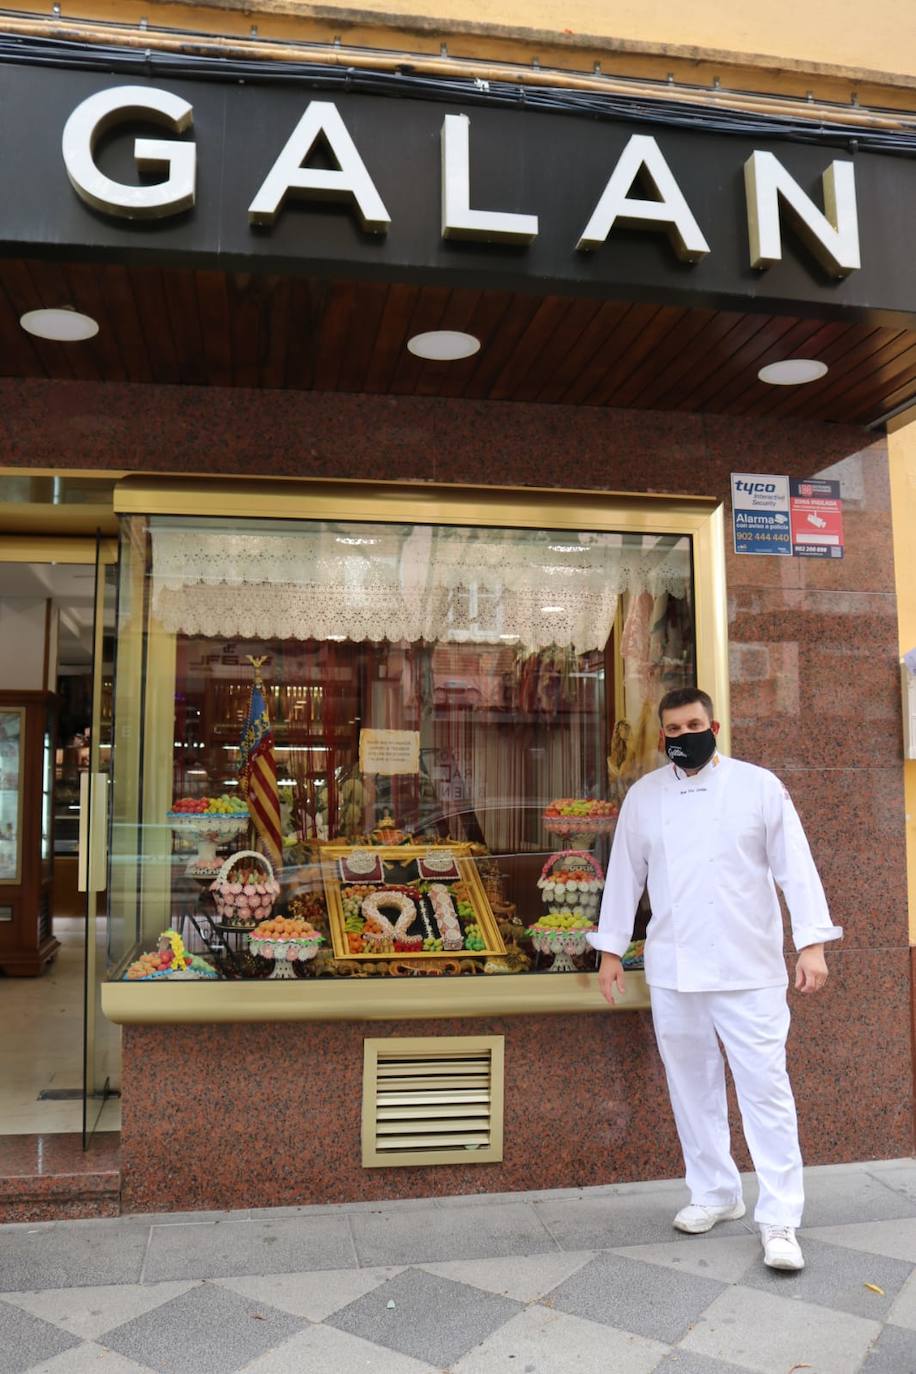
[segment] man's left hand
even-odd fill
[[[828,970],[823,950],[823,945],[819,944],[806,947],[799,952],[796,965],[795,988],[805,994],[813,993],[822,989],[828,977]]]

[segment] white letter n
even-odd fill
[[[764,269],[782,260],[782,247],[779,202],[782,198],[798,233],[818,260],[832,276],[843,277],[861,267],[854,169],[852,162],[833,161],[822,175],[825,214],[821,212],[772,152],[755,151],[746,162],[744,168],[751,267]]]

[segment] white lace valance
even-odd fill
[[[170,632],[226,638],[339,639],[405,642],[432,641],[513,643],[532,651],[558,644],[580,653],[604,646],[613,623],[619,594],[626,590],[684,595],[689,582],[688,544],[650,538],[626,544],[620,535],[563,536],[540,531],[484,530],[439,527],[302,525],[292,528],[222,527],[210,521],[204,530],[171,523],[152,527],[152,589],[154,614]]]

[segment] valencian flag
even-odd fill
[[[247,720],[241,737],[239,767],[239,779],[241,792],[247,803],[250,816],[272,863],[278,867],[282,861],[282,847],[278,785],[272,734],[266,698],[259,670],[263,659],[250,659],[255,672]]]

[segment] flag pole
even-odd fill
[[[282,865],[282,835],[273,741],[266,692],[260,670],[268,660],[267,656],[246,655],[254,674],[240,760],[240,784],[249,812],[249,841],[251,849],[263,849],[273,863]],[[256,708],[256,695],[260,702]]]

